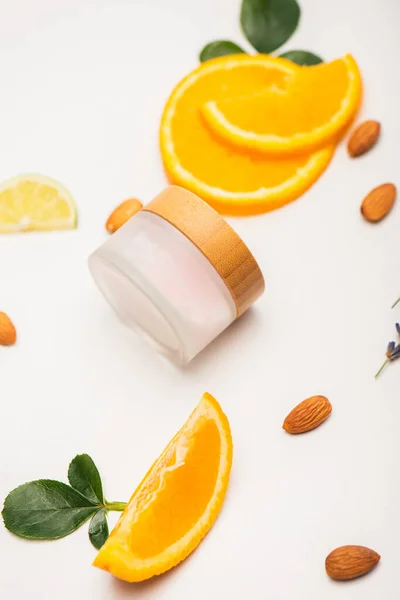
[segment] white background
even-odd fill
[[[373,376],[383,359],[387,342],[395,337],[394,323],[400,312],[389,307],[400,294],[399,207],[380,225],[366,224],[359,215],[360,200],[374,186],[390,180],[399,185],[399,0],[302,0],[303,13],[300,27],[285,49],[305,48],[329,60],[352,51],[366,81],[362,116],[382,120],[384,133],[378,147],[365,157],[351,162],[342,145],[325,175],[303,198],[281,210],[249,219],[229,219],[254,252],[266,274],[267,290],[259,304],[183,371],[171,366],[121,326],[91,281],[86,264],[87,255],[105,239],[104,222],[111,208],[131,194],[147,202],[166,184],[156,144],[160,114],[171,88],[197,64],[197,54],[206,41],[228,37],[244,45],[238,22],[238,0],[0,0],[0,181],[22,172],[39,172],[60,180],[70,188],[79,208],[79,228],[72,232],[20,235],[0,238],[0,309],[11,314],[20,335],[16,347],[0,349],[0,497],[24,481],[45,477],[65,480],[68,463],[75,454],[88,451],[100,468],[108,500],[127,500],[149,466],[207,390],[217,397],[230,419],[235,447],[231,484],[221,516],[203,544],[184,564],[163,577],[138,585],[125,584],[90,566],[95,553],[88,540],[86,527],[62,541],[39,543],[23,541],[0,527],[0,597],[8,600],[127,599],[188,600],[253,598],[263,600],[397,600],[399,596],[399,480],[400,364],[393,363],[376,382]],[[366,544],[382,554],[382,562],[369,577],[346,584],[330,582],[324,571],[324,558],[336,545]],[[312,394],[325,394],[333,403],[333,415],[320,429],[301,437],[290,437],[280,427],[291,407]]]

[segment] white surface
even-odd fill
[[[85,528],[61,541],[45,543],[25,542],[0,529],[0,598],[17,600],[122,599],[192,600],[254,598],[272,600],[398,600],[400,589],[398,572],[400,364],[392,364],[377,383],[373,379],[400,313],[389,306],[400,293],[399,207],[378,227],[364,223],[359,214],[360,199],[376,184],[398,180],[399,98],[398,74],[400,2],[394,0],[304,0],[301,27],[286,48],[307,48],[329,59],[352,51],[358,60],[367,83],[363,115],[383,120],[384,132],[380,145],[364,158],[350,162],[342,146],[326,174],[301,200],[273,214],[230,221],[249,243],[264,269],[268,289],[254,311],[246,315],[185,370],[175,369],[120,325],[91,280],[86,263],[87,255],[105,239],[104,223],[109,211],[126,196],[135,195],[147,202],[165,183],[157,148],[157,127],[163,104],[173,85],[196,64],[196,54],[205,42],[222,36],[243,42],[238,27],[238,2],[229,0],[34,0],[1,0],[0,180],[25,171],[38,171],[63,181],[71,190],[79,206],[80,222],[77,232],[0,237],[0,307],[13,317],[20,333],[17,347],[0,349],[0,371],[2,411],[0,437],[0,496],[25,481],[41,477],[65,478],[69,460],[78,452],[89,452],[98,464],[109,500],[124,500],[206,390],[218,397],[230,419],[236,448],[231,483],[222,514],[204,543],[183,565],[165,576],[139,586],[126,585],[89,566],[94,556]],[[383,561],[372,575],[350,584],[333,584],[324,573],[324,558],[333,547],[349,543],[368,545],[381,553]],[[290,437],[280,429],[285,415],[297,402],[312,394],[327,394],[335,408],[329,422],[308,436]]]

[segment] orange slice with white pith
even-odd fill
[[[297,68],[281,87],[259,89],[255,92],[244,87],[240,96],[220,99],[211,99],[204,104],[202,112],[207,124],[215,133],[226,141],[240,147],[278,155],[311,152],[334,141],[353,119],[361,101],[361,79],[357,64],[352,56],[348,55],[330,63],[322,63],[314,66]]]
[[[170,442],[151,468],[131,498],[116,526],[99,552],[93,564],[128,582],[138,582],[162,573],[173,567],[183,560],[195,549],[214,523],[222,506],[229,481],[232,459],[232,442],[229,423],[218,402],[210,395],[206,393],[197,407],[182,428]]]
[[[265,212],[279,207],[295,199],[311,186],[326,168],[333,154],[334,142],[316,152],[282,158],[242,148],[216,134],[205,120],[204,109],[208,102],[223,102],[246,95],[258,94],[261,89],[276,94],[283,93],[301,68],[288,60],[262,55],[253,56],[235,55],[207,61],[190,74],[176,86],[165,107],[160,127],[160,148],[167,175],[171,181],[196,193],[220,212],[228,214],[252,214]]]

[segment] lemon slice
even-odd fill
[[[47,177],[35,174],[24,174],[8,180],[0,185],[0,233],[9,233],[39,230],[49,230],[72,229],[77,226],[77,210],[71,195],[66,188],[56,181]]]

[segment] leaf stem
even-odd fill
[[[114,511],[123,511],[125,508],[127,504],[128,503],[122,502],[109,502],[105,501],[105,505],[104,505],[107,510]]]
[[[375,375],[375,379],[377,379],[379,375],[380,375],[384,368],[387,364],[389,361],[389,359],[387,358],[382,365],[378,371]]]
[[[400,301],[400,296],[392,306],[391,308],[393,309]]]

